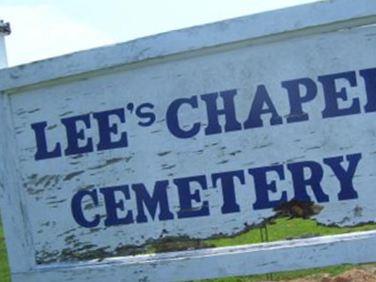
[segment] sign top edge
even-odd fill
[[[0,91],[5,91],[40,83],[61,78],[69,77],[91,72],[140,62],[152,59],[219,46],[299,30],[362,18],[376,17],[376,0],[359,0],[355,2],[351,0],[327,0],[275,10],[225,20],[162,33],[124,42],[76,52],[3,69],[0,70]]]

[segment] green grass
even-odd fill
[[[279,218],[267,225],[268,237],[268,241],[275,241],[289,239],[327,235],[331,235],[359,231],[373,230],[376,229],[376,224],[369,224],[356,227],[341,228],[324,226],[316,223],[314,220],[305,220],[297,218],[291,219],[283,218]],[[261,242],[259,228],[255,228],[231,238],[223,238],[211,239],[203,241],[203,245],[219,247],[226,246],[248,244]],[[353,267],[352,265],[341,265],[322,268],[276,273],[272,274],[272,280],[276,281],[280,280],[291,279],[324,273],[335,275],[339,274]],[[0,282],[9,282],[10,278],[2,227],[0,226]],[[261,275],[253,275],[255,276],[223,278],[214,280],[220,282],[250,282],[263,281],[266,279],[270,280],[271,276]]]
[[[8,263],[6,249],[4,240],[3,229],[0,221],[0,281],[2,282],[6,282],[10,281],[10,277]]]
[[[355,227],[346,227],[342,228],[336,227],[330,227],[318,224],[313,220],[308,219],[304,220],[299,218],[287,219],[289,218],[280,218],[267,225],[269,241],[274,241],[298,238],[322,236],[325,235],[332,235],[351,232],[372,230],[376,229],[376,224],[368,224]],[[261,242],[260,237],[260,230],[256,228],[248,231],[235,237],[229,238],[222,238],[204,241],[209,244],[218,247],[256,243]]]

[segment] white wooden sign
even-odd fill
[[[342,263],[376,262],[376,231],[267,244],[132,256],[149,244],[168,238],[206,239],[215,236],[233,236],[274,216],[279,208],[289,202],[312,203],[321,209],[313,218],[324,225],[352,226],[376,221],[376,123],[376,2],[372,0],[339,0],[318,3],[255,15],[149,37],[127,43],[91,50],[0,71],[1,111],[1,205],[13,281],[137,281],[166,281],[261,273]]]

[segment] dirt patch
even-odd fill
[[[318,276],[314,276],[296,279],[290,280],[284,280],[284,282],[376,282],[376,266],[366,266],[359,268],[354,268],[336,276],[331,276],[327,274],[323,274]]]

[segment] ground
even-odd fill
[[[284,280],[291,282],[354,282],[376,282],[376,265],[364,265],[360,266],[351,269],[341,274],[334,276],[332,276],[326,273],[321,273],[307,277],[290,280]]]

